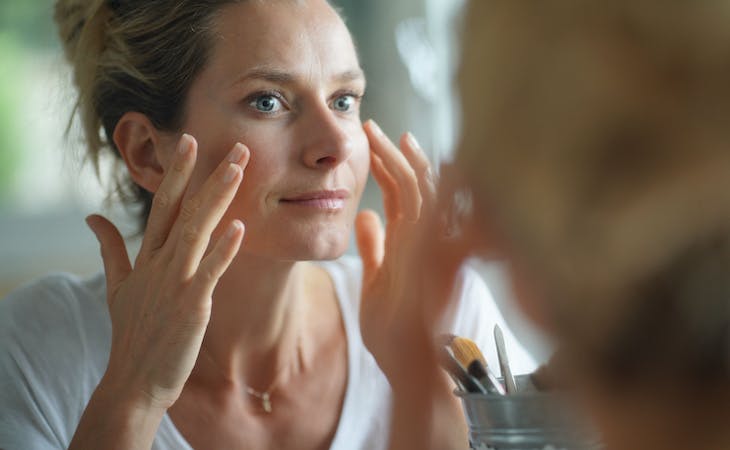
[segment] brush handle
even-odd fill
[[[488,392],[485,388],[476,378],[469,374],[465,368],[459,363],[449,351],[444,348],[440,353],[440,362],[442,366],[451,377],[457,381],[465,391],[472,393],[480,393],[485,394]]]
[[[517,387],[510,367],[503,336],[502,331],[498,324],[494,326],[494,334],[500,368],[505,383],[506,393],[511,394],[517,392]]]
[[[484,366],[478,359],[474,359],[469,365],[467,369],[468,373],[477,379],[489,394],[506,395],[506,390],[489,368]]]

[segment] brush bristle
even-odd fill
[[[473,360],[478,360],[487,368],[487,363],[477,344],[470,339],[457,336],[453,338],[450,347],[454,356],[464,367],[468,367]]]

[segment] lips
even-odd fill
[[[297,194],[287,197],[281,199],[281,202],[289,205],[307,207],[325,210],[339,210],[344,208],[346,201],[350,196],[349,191],[344,189],[338,189],[334,190],[325,190],[313,191]]]

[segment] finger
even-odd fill
[[[194,289],[199,289],[201,294],[207,297],[212,295],[214,288],[220,278],[227,270],[240,248],[245,231],[244,224],[239,220],[233,220],[229,225],[225,233],[221,237],[207,256],[203,259],[195,276]],[[193,296],[193,298],[201,298],[199,297]]]
[[[394,179],[389,175],[385,169],[382,161],[380,157],[371,152],[371,172],[375,180],[381,188],[384,211],[388,222],[396,221],[399,217],[400,213],[398,198],[398,186]]]
[[[379,216],[373,210],[364,210],[357,214],[355,223],[356,237],[356,241],[363,265],[363,280],[365,284],[372,282],[383,262],[384,254],[384,230]]]
[[[86,218],[86,223],[95,235],[100,244],[106,279],[108,298],[112,298],[114,293],[123,280],[128,276],[132,269],[124,240],[116,227],[110,221],[103,217],[98,215],[91,215]]]
[[[373,120],[368,120],[364,126],[369,139],[372,151],[381,158],[384,167],[391,176],[396,182],[398,186],[399,205],[405,218],[412,222],[417,220],[419,215],[422,201],[419,190],[417,178],[413,169],[404,156],[386,136]]]
[[[178,271],[183,279],[191,277],[196,271],[209,243],[212,232],[218,225],[234,197],[242,180],[243,171],[249,160],[250,152],[244,145],[237,143],[226,158],[216,169],[206,181],[199,192],[183,202],[178,219],[173,227],[172,234],[176,240],[176,248],[173,260],[173,269]]]
[[[422,207],[426,209],[433,209],[436,196],[436,190],[435,181],[431,167],[430,161],[414,136],[410,132],[401,135],[400,145],[403,154],[413,169],[416,175],[420,193],[422,198]]]
[[[197,142],[191,135],[183,134],[178,143],[177,150],[172,163],[153,198],[152,205],[145,232],[138,258],[144,258],[162,247],[167,240],[172,226],[179,209],[180,204],[194,167],[197,153]]]

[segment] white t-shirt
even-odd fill
[[[111,328],[105,297],[105,280],[102,273],[85,280],[65,273],[43,278],[12,293],[0,303],[0,448],[5,450],[28,449],[64,449],[68,447],[84,409],[106,368],[110,348]],[[319,263],[328,271],[334,282],[348,341],[348,378],[343,408],[330,450],[378,450],[387,448],[390,404],[390,390],[387,380],[362,342],[358,320],[361,266],[357,258],[345,257],[335,261]],[[525,373],[534,369],[535,363],[510,334],[483,281],[470,270],[465,270],[462,279],[461,299],[453,313],[450,330],[455,334],[473,339],[480,346],[492,368],[498,367],[492,334],[493,324],[498,323],[504,330],[515,373]],[[152,448],[158,450],[187,450],[192,449],[167,415],[162,420]]]

